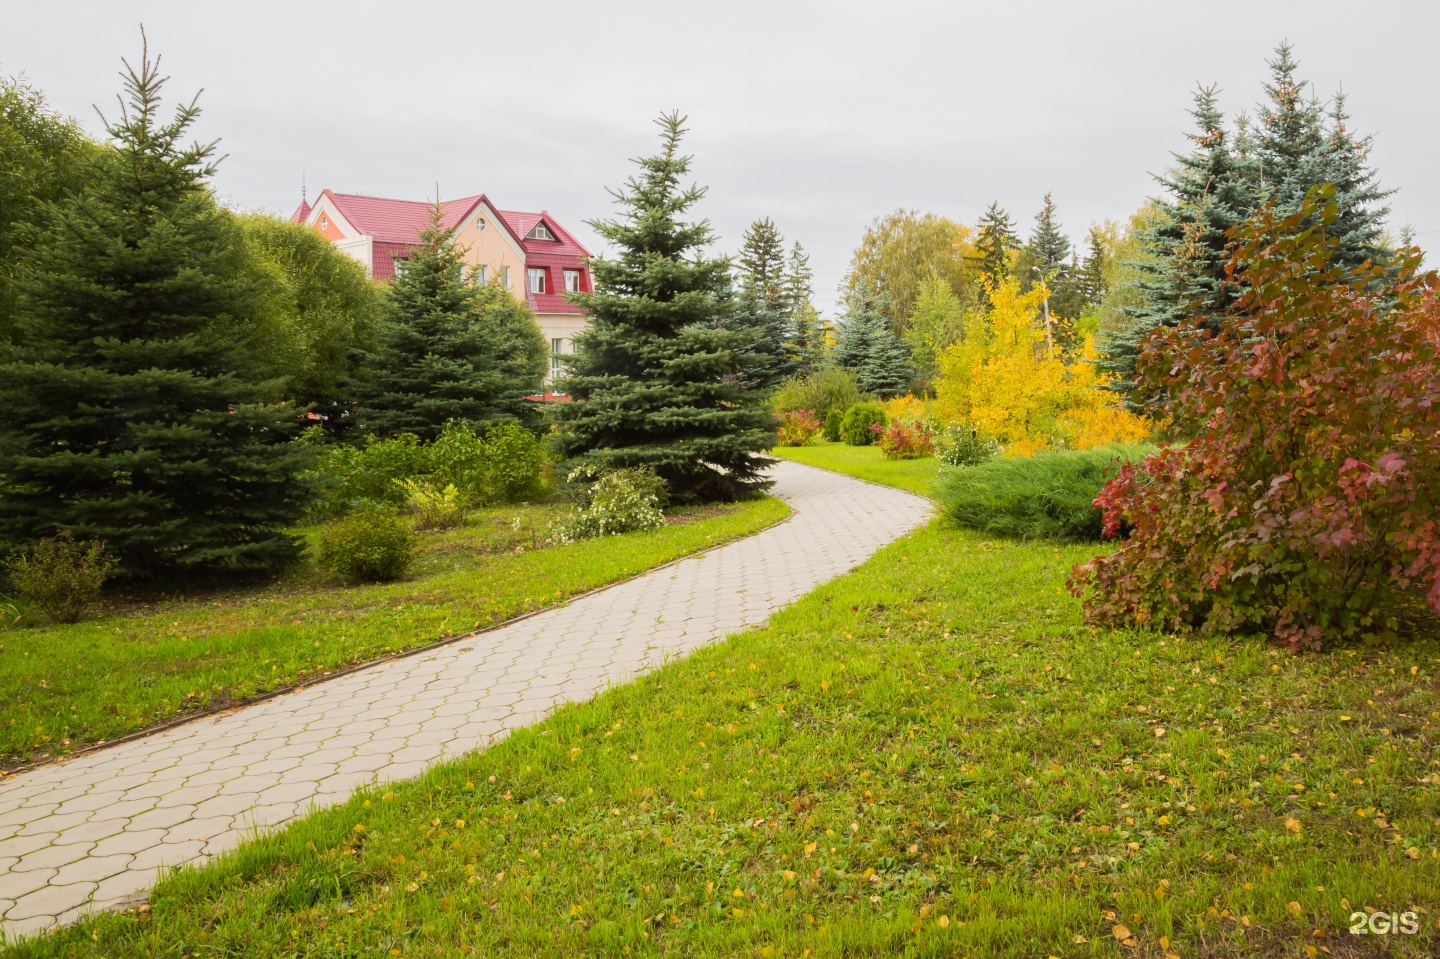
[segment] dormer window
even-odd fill
[[[547,291],[546,278],[546,271],[542,268],[529,268],[527,271],[528,291],[532,294],[545,294]]]
[[[565,269],[564,274],[565,289],[567,293],[577,293],[581,292],[581,272],[578,270]]]
[[[536,224],[534,228],[527,234],[527,239],[554,241],[555,237],[542,221]]]

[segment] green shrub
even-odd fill
[[[1107,480],[1117,475],[1120,462],[1138,461],[1155,449],[1147,445],[1103,446],[1089,450],[1045,452],[1029,456],[995,459],[942,475],[936,495],[948,516],[958,524],[992,534],[1028,538],[1093,541],[1102,539],[1101,512],[1093,502]]]
[[[980,464],[996,456],[1000,451],[1000,444],[991,437],[983,436],[974,428],[965,424],[948,424],[936,436],[937,458],[944,464],[951,467],[962,468]]]
[[[485,433],[483,442],[485,466],[476,491],[484,503],[514,503],[532,500],[544,493],[545,459],[542,445],[533,433],[516,423],[507,423],[490,427]]]
[[[826,414],[822,436],[832,442],[839,442],[841,438],[841,430],[844,414],[843,410],[833,409]]]
[[[384,503],[399,508],[410,503],[405,480],[426,480],[438,490],[453,484],[468,505],[519,502],[535,498],[543,492],[545,469],[544,451],[536,436],[517,423],[493,425],[481,437],[466,425],[453,422],[446,425],[434,441],[426,444],[410,433],[383,440],[370,438],[363,446],[336,444],[324,446],[318,463],[309,476],[322,494],[311,512],[320,519],[344,515],[364,503]],[[319,442],[318,430],[307,431],[306,442]]]
[[[404,506],[408,499],[404,489],[397,485],[398,481],[428,474],[431,469],[427,447],[414,434],[403,434],[397,437],[381,440],[370,437],[363,446],[344,444],[324,444],[318,461],[307,477],[317,488],[318,496],[311,508],[312,515],[320,519],[342,516],[366,503],[386,503],[396,507]],[[314,427],[306,431],[304,442],[321,444],[320,427]]]
[[[441,487],[432,481],[427,480],[408,479],[395,481],[406,491],[410,509],[415,517],[416,528],[422,530],[450,529],[463,525],[467,515],[464,497],[453,483]]]
[[[320,533],[319,562],[321,566],[351,582],[383,582],[399,578],[410,567],[415,551],[415,536],[411,523],[386,506],[368,502],[342,518],[331,523]]]
[[[772,397],[771,403],[777,414],[809,409],[822,419],[828,418],[831,411],[843,412],[864,398],[855,373],[837,366],[825,366],[806,376],[795,376],[785,381]]]
[[[840,427],[841,437],[846,444],[854,446],[863,446],[875,444],[887,423],[886,413],[879,405],[867,403],[858,403],[851,406],[845,414]],[[871,429],[873,425],[880,429]]]
[[[576,509],[556,526],[556,536],[561,542],[568,543],[587,538],[656,529],[665,524],[662,509],[667,499],[667,490],[663,480],[646,468],[627,468],[606,473],[590,488],[588,505]]]
[[[96,538],[87,544],[74,541],[68,530],[16,552],[6,565],[12,587],[57,622],[74,623],[80,619],[86,607],[97,599],[105,581],[116,565],[116,560],[108,555],[102,542]]]

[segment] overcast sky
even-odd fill
[[[1393,196],[1392,225],[1412,224],[1426,247],[1440,239],[1440,191],[1435,172],[1437,77],[1433,51],[1440,15],[1436,2],[1228,0],[1197,2],[873,2],[596,2],[324,2],[0,1],[0,73],[25,73],[59,108],[99,132],[92,104],[113,108],[120,56],[137,57],[142,21],[178,100],[203,87],[201,136],[219,137],[227,154],[215,187],[232,206],[292,212],[305,176],[312,198],[323,188],[413,199],[486,193],[503,209],[546,210],[600,252],[584,220],[611,214],[607,189],[631,174],[628,159],[654,149],[653,117],[674,107],[688,114],[694,177],[711,190],[699,212],[713,221],[722,251],[735,251],[747,223],[766,214],[811,253],[819,308],[830,313],[852,250],[873,217],[906,206],[971,223],[995,199],[1028,228],[1045,192],[1052,191],[1066,229],[1078,240],[1093,220],[1127,217],[1155,189],[1151,178],[1182,148],[1195,84],[1218,82],[1227,113],[1251,108],[1262,95],[1266,59],[1281,38],[1294,43],[1303,75],[1326,98],[1344,83],[1356,131],[1375,134],[1374,163]]]

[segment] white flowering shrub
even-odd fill
[[[648,469],[628,468],[605,473],[590,487],[587,506],[576,509],[556,526],[555,535],[563,543],[571,543],[583,539],[635,531],[653,530],[665,524],[661,507],[665,501],[665,482]]]

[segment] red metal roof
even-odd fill
[[[354,228],[378,241],[414,244],[420,233],[429,223],[431,203],[427,201],[411,201],[351,194],[341,194],[326,190],[336,208]],[[476,196],[441,202],[442,227],[453,228],[483,197]]]
[[[311,205],[303,199],[301,203],[290,217],[291,223],[304,224],[308,217],[312,209]]]
[[[582,270],[581,287],[586,293],[592,289],[588,270],[582,262],[591,254],[546,212],[534,213],[499,210],[482,194],[441,203],[441,226],[451,229],[464,220],[482,201],[491,208],[525,254],[525,268],[546,268],[550,277],[545,294],[527,294],[527,301],[534,312],[579,314],[583,311],[565,299],[564,270]],[[405,258],[421,232],[429,224],[431,203],[339,193],[326,190],[336,209],[356,230],[373,238],[372,275],[376,280],[389,281],[394,279],[394,258]],[[555,240],[526,239],[527,235],[542,219]],[[527,277],[520,280],[528,287]]]

